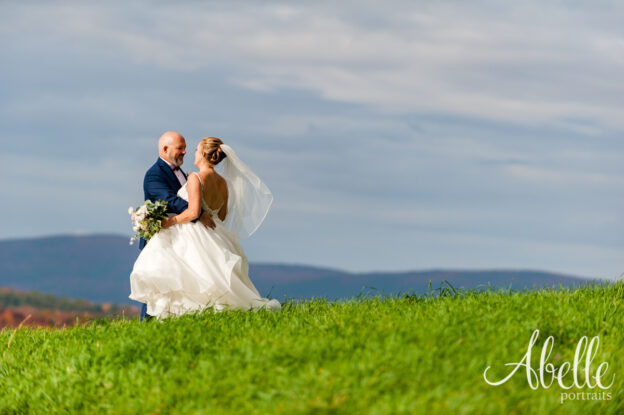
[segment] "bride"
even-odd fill
[[[130,277],[131,291],[129,298],[147,304],[147,313],[160,319],[173,315],[177,316],[210,307],[217,311],[228,309],[258,310],[263,308],[276,311],[282,309],[279,301],[261,297],[248,275],[250,265],[237,239],[251,235],[263,221],[273,200],[271,192],[247,166],[240,161],[232,149],[216,137],[205,137],[197,146],[194,163],[200,171],[189,174],[187,182],[178,192],[178,196],[188,201],[188,208],[179,215],[163,219],[163,229],[151,238],[137,259]],[[212,212],[216,227],[212,229],[191,221],[199,216],[202,210]],[[223,160],[224,166],[223,177],[213,169]]]

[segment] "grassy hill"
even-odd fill
[[[394,297],[357,298],[341,302],[329,302],[323,299],[286,303],[281,313],[235,311],[219,313],[209,312],[141,324],[135,320],[98,320],[86,326],[57,330],[25,328],[0,331],[0,413],[167,414],[470,414],[585,414],[589,413],[616,414],[624,412],[624,319],[621,309],[624,298],[624,282],[609,285],[522,292],[509,291],[459,292],[442,286],[435,294]],[[535,369],[546,337],[554,336],[553,352],[548,361],[558,368],[573,360],[576,345],[583,336],[599,336],[599,347],[590,366],[590,376],[595,376],[600,362],[610,365],[602,383],[615,382],[607,391],[611,400],[580,399],[601,391],[587,387],[562,390],[556,383],[549,388],[530,389],[523,369],[502,386],[486,385],[482,372],[491,365],[490,379],[502,379],[510,370],[504,363],[520,362],[535,329],[541,331],[531,359]],[[578,398],[561,403],[563,393],[578,393]],[[564,379],[571,384],[571,373]]]

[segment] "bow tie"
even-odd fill
[[[174,172],[180,170],[181,170],[179,166],[174,166],[173,168],[172,166],[172,171]]]

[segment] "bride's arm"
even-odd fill
[[[188,199],[189,197],[188,208],[176,216],[169,218],[162,219],[162,227],[165,229],[173,225],[192,221],[198,218],[201,213],[201,187],[197,175],[193,174],[188,177],[187,185]]]

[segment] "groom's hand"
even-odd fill
[[[216,225],[212,217],[212,213],[210,212],[203,212],[203,213],[200,218],[200,222],[206,226],[207,227],[213,229],[215,229]]]

